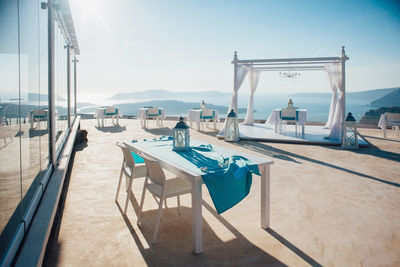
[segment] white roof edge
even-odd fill
[[[79,55],[80,51],[73,21],[70,7],[69,2],[68,0],[59,0],[57,1],[59,4],[59,8],[56,8],[57,11],[67,35],[69,36],[67,36],[75,54],[75,55]]]

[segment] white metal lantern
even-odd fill
[[[233,109],[232,109],[230,113],[227,115],[225,133],[225,141],[231,141],[235,142],[239,141],[239,130],[238,119]]]
[[[173,142],[173,150],[176,151],[185,151],[189,149],[190,147],[190,139],[189,126],[183,121],[183,117],[180,117],[179,121],[176,125],[172,130]]]
[[[342,148],[349,149],[358,149],[358,138],[356,125],[356,121],[351,112],[349,112],[347,117],[343,123],[342,128],[343,128],[342,135]]]

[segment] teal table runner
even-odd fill
[[[257,164],[246,159],[245,157],[232,155],[224,155],[223,151],[219,151],[219,148],[215,148],[210,145],[199,144],[195,142],[188,151],[172,151],[172,144],[171,137],[163,137],[156,139],[142,140],[138,141],[134,140],[133,142],[139,142],[134,145],[139,145],[147,151],[156,155],[161,155],[170,161],[176,163],[195,173],[198,173],[202,178],[208,189],[213,202],[216,209],[219,214],[229,209],[234,206],[247,196],[250,190],[252,182],[252,173],[260,175],[259,169]]]
[[[144,159],[135,153],[133,152],[131,152],[132,155],[134,159],[135,163],[135,164],[144,163]]]
[[[211,145],[201,145],[199,146],[193,146],[192,149],[186,152],[178,152],[186,155],[183,156],[185,157],[193,155],[193,158],[188,160],[194,160],[199,161],[198,164],[203,172],[202,178],[208,189],[213,202],[218,214],[220,214],[234,206],[247,196],[250,191],[252,183],[252,173],[259,175],[260,174],[257,164],[253,163],[241,156],[235,156],[225,157],[217,151],[215,151]]]

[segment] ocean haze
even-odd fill
[[[123,115],[137,115],[137,108],[145,106],[154,106],[165,107],[167,115],[176,116],[186,116],[189,109],[199,107],[202,100],[206,102],[207,106],[211,108],[216,108],[223,117],[226,114],[232,95],[231,93],[221,92],[216,90],[210,91],[186,92],[175,92],[162,89],[152,90],[125,93],[118,93],[107,99],[102,105],[114,105],[120,107]],[[262,92],[258,93],[256,92],[254,96],[254,119],[266,120],[273,109],[278,108],[286,107],[289,99],[292,98],[295,107],[307,109],[307,121],[318,121],[322,122],[327,120],[332,95],[330,92],[324,93],[306,93],[284,94],[266,94]],[[392,92],[399,88],[387,88],[353,92],[346,93],[346,112],[352,112],[358,121],[367,111],[371,109],[370,103]],[[249,99],[249,93],[239,91],[238,98],[239,112],[239,118],[244,118],[246,114],[246,109]],[[80,112],[87,113],[93,113],[97,103],[93,103],[93,105],[89,104],[80,109]]]

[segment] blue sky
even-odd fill
[[[400,86],[400,1],[195,1],[81,0],[70,0],[76,30],[81,51],[79,67],[79,82],[81,95],[87,95],[107,96],[117,92],[127,92],[151,89],[165,89],[173,91],[194,91],[209,90],[232,91],[233,79],[233,68],[231,62],[235,49],[241,59],[260,58],[340,56],[341,45],[346,45],[346,54],[351,58],[347,63],[347,91],[353,91]],[[293,92],[329,92],[329,85],[323,72],[307,72],[295,81],[281,81],[276,73],[262,74],[257,91],[266,93]],[[242,88],[245,92],[248,86],[246,80]]]

